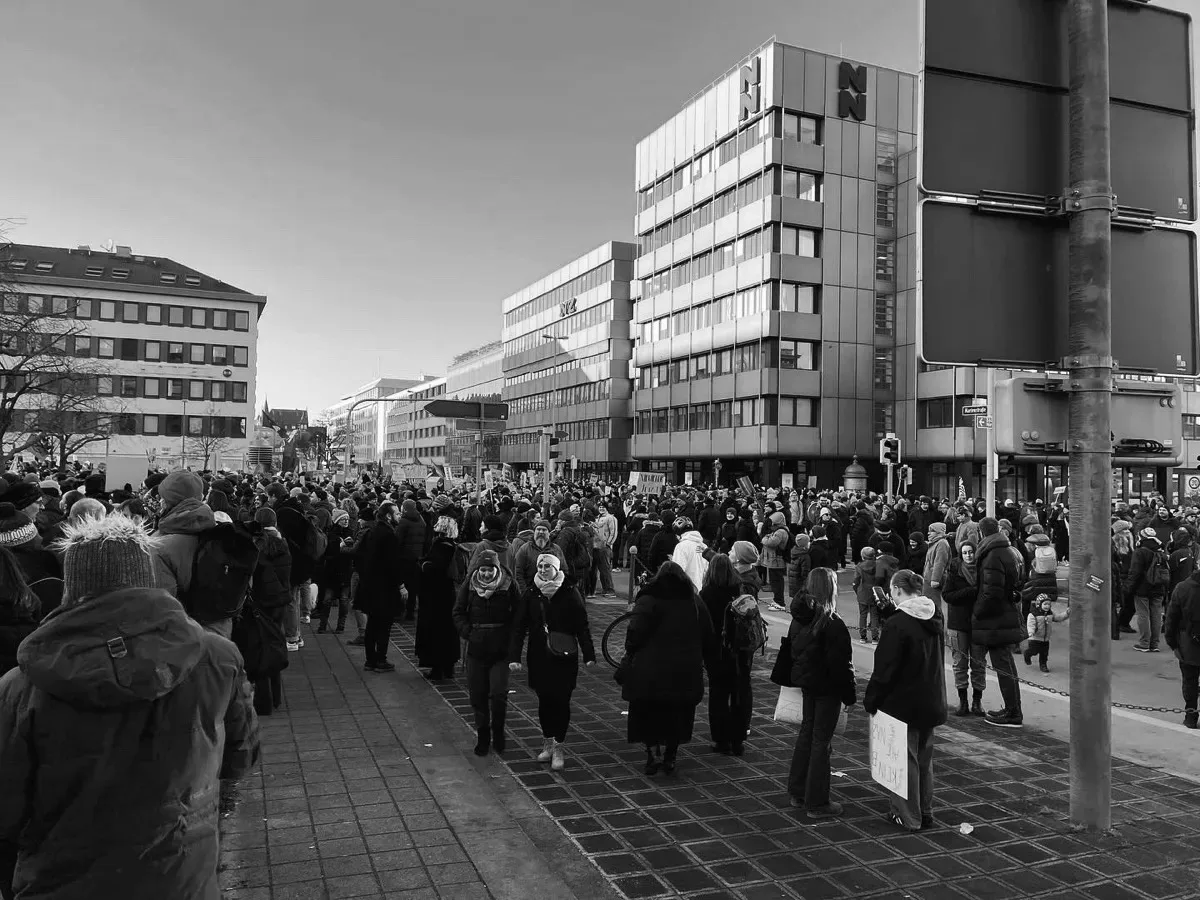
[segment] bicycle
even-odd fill
[[[614,668],[619,668],[624,655],[625,638],[629,623],[633,616],[632,610],[620,615],[608,625],[601,639],[601,648],[604,659]]]

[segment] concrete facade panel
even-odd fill
[[[860,241],[859,235],[843,231],[840,235],[841,239],[839,271],[839,283],[844,287],[856,287],[858,283],[857,255]]]
[[[780,215],[784,223],[811,228],[822,228],[825,224],[825,203],[796,198],[782,197],[780,201]]]
[[[899,73],[889,70],[877,70],[876,75],[876,86],[873,94],[874,102],[870,105],[876,113],[876,125],[881,128],[892,130],[898,130],[899,101]]]
[[[825,119],[823,126],[823,144],[825,152],[825,171],[827,176],[833,174],[840,174],[844,171],[842,167],[843,130],[842,123],[838,119]]]
[[[876,239],[869,235],[860,235],[858,241],[857,265],[858,283],[861,288],[874,288],[874,272]]]
[[[804,99],[801,111],[817,115],[823,115],[825,110],[825,92],[826,70],[825,57],[821,54],[805,50]]]
[[[721,296],[732,292],[736,289],[737,281],[736,268],[727,268],[715,274],[713,278],[713,290],[715,296]]]
[[[916,134],[917,80],[915,76],[903,73],[898,75],[898,130],[910,134]]]
[[[849,288],[843,288],[839,295],[839,322],[838,341],[844,344],[853,344],[857,338],[858,328],[857,290]]]
[[[824,172],[825,146],[820,145],[802,144],[790,141],[782,144],[782,163],[787,166],[813,172]]]
[[[781,337],[818,341],[822,340],[822,318],[819,314],[780,312],[778,316],[778,331]]]
[[[859,147],[862,137],[863,127],[847,124],[842,127],[842,156],[840,170],[843,174],[857,176],[859,172]]]
[[[779,453],[785,455],[815,455],[821,453],[821,429],[812,427],[780,426],[777,433],[778,437]]]
[[[796,370],[779,370],[777,379],[778,383],[778,393],[783,396],[793,396],[820,397],[822,377],[820,371]]]
[[[875,316],[874,315],[875,295],[873,291],[859,289],[856,293],[857,327],[856,332],[856,341],[861,344],[870,344],[875,340],[874,325]]]
[[[840,325],[840,297],[841,291],[839,287],[831,285],[824,285],[822,289],[820,312],[822,323],[822,340],[829,342],[837,342]]]
[[[735,430],[731,428],[713,429],[710,435],[710,453],[715,456],[732,456],[735,452]]]
[[[822,188],[823,223],[825,228],[835,230],[841,228],[841,200],[843,185],[843,181],[840,177],[832,176],[827,176],[824,180]]]
[[[735,397],[735,375],[730,374],[714,377],[711,381],[712,401],[731,400]]]
[[[804,76],[805,70],[804,51],[797,48],[785,46],[776,61],[783,64],[776,67],[782,77],[782,105],[786,108],[802,108],[804,97]]]

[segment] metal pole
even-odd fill
[[[995,394],[996,378],[996,370],[992,368],[987,368],[987,416],[992,417],[992,426],[985,429],[986,451],[985,476],[985,504],[986,516],[995,517],[996,513],[996,498],[999,462],[996,450],[996,441],[994,413],[996,402]]]
[[[1066,365],[1069,371],[1069,419],[1068,448],[1070,495],[1070,816],[1076,826],[1089,831],[1105,831],[1111,828],[1111,549],[1109,527],[1111,503],[1111,399],[1113,368],[1111,353],[1111,215],[1114,203],[1111,179],[1107,0],[1070,0],[1068,7],[1069,74],[1069,188],[1065,202],[1069,221],[1069,323]]]
[[[476,458],[476,492],[477,500],[482,510],[483,469],[484,423],[485,410],[484,406],[484,402],[481,398],[479,405],[478,444]]]
[[[182,401],[182,411],[183,409],[181,432],[181,468],[187,468],[186,440],[188,428],[187,419],[187,401],[185,397]]]
[[[885,491],[887,503],[890,505],[894,501],[893,492],[893,484],[894,466],[890,462],[886,464],[886,487]]]

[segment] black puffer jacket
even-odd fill
[[[978,591],[978,585],[968,581],[964,573],[965,562],[960,558],[953,560],[947,568],[942,596],[947,606],[946,626],[947,630],[970,633],[972,616]]]
[[[945,724],[947,716],[944,664],[943,620],[934,602],[923,596],[900,601],[895,612],[885,622],[875,654],[873,672],[864,696],[864,710],[871,715],[881,711],[898,719],[915,729],[926,730]]]
[[[626,634],[625,653],[633,658],[621,691],[623,699],[630,702],[644,701],[695,706],[702,699],[704,691],[703,662],[712,652],[713,628],[707,610],[699,600],[690,580],[678,570],[669,570],[651,581],[639,594]]]
[[[972,615],[971,630],[973,643],[987,647],[1007,646],[1019,643],[1022,638],[1022,625],[1020,618],[1017,592],[1019,583],[1019,571],[1008,538],[998,533],[980,539],[977,558],[978,591]]]
[[[519,592],[511,575],[501,568],[501,586],[486,598],[472,586],[472,577],[479,566],[477,560],[470,574],[459,589],[453,611],[453,623],[460,637],[467,641],[467,657],[491,664],[507,659],[508,663],[519,662],[526,611],[525,601]]]
[[[421,515],[416,501],[407,498],[402,504],[400,521],[396,527],[396,534],[399,544],[399,562],[407,566],[415,566],[424,555],[426,529],[425,522]]]
[[[268,526],[255,534],[254,541],[260,552],[252,581],[252,599],[259,608],[266,610],[283,609],[291,600],[290,583],[291,557],[287,543],[277,529]]]
[[[21,610],[8,598],[2,598],[0,602],[0,676],[17,666],[17,650],[22,641],[38,627],[38,616],[31,610]]]
[[[792,621],[788,633],[792,656],[791,678],[793,686],[801,688],[810,696],[836,698],[845,705],[853,705],[857,700],[849,631],[841,618],[835,613],[818,620],[805,592],[799,592],[791,602]]]

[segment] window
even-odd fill
[[[212,328],[216,329],[229,329],[228,321],[229,313],[225,310],[214,310],[212,314],[213,318]]]
[[[76,318],[85,319],[91,319],[93,316],[93,300],[85,298],[81,298],[73,300],[73,313]]]
[[[185,284],[189,286],[201,286],[201,278],[197,275],[185,275],[184,278]]]
[[[672,321],[672,333],[676,336],[687,334],[690,330],[691,309],[687,309],[676,313],[671,317]]]
[[[811,285],[783,282],[780,286],[780,293],[779,310],[788,312],[817,313],[815,294],[817,289]]]
[[[815,370],[817,366],[817,344],[813,342],[783,339],[779,343],[780,352],[779,363],[780,368],[784,369]]]
[[[895,330],[895,295],[888,293],[878,293],[875,298],[875,334],[881,336],[894,336]]]
[[[55,296],[51,300],[51,309],[54,314],[59,315],[66,315],[70,310],[70,302],[68,298]]]
[[[689,366],[689,360],[685,358],[671,363],[671,379],[672,383],[680,384],[687,383],[689,376],[688,370]]]
[[[113,267],[111,271],[111,275],[114,280],[128,280],[130,272],[129,268],[119,267]]]
[[[114,340],[107,338],[99,338],[97,344],[98,349],[96,354],[100,358],[106,358],[110,359],[114,357]]]
[[[103,396],[109,396],[113,395],[113,378],[110,376],[99,376],[97,379],[97,394]]]
[[[132,302],[124,302],[122,305],[122,321],[126,323],[137,323],[139,320],[139,304]]]
[[[172,363],[184,363],[184,345],[181,343],[171,342],[167,344],[167,362]]]
[[[736,372],[751,372],[760,370],[759,344],[755,343],[740,346],[734,349],[734,355],[737,367]]]
[[[878,171],[892,173],[896,172],[897,146],[898,136],[896,132],[878,128],[876,135],[876,155]]]
[[[99,319],[103,321],[115,321],[116,317],[116,305],[115,301],[100,301],[99,306]]]
[[[76,358],[88,358],[91,354],[91,339],[85,336],[78,336],[75,341],[74,354]]]
[[[149,324],[162,324],[162,306],[158,305],[147,305],[145,308],[145,321]]]
[[[922,428],[937,428],[954,427],[954,397],[944,397],[918,401],[918,425]]]
[[[669,413],[667,408],[657,409],[653,411],[653,432],[657,434],[664,434],[668,433],[669,425]]]
[[[206,382],[198,379],[193,379],[188,382],[188,400],[201,400],[205,399],[205,388]]]
[[[205,420],[203,416],[187,416],[187,429],[188,435],[198,437],[204,435],[204,428]]]
[[[144,380],[143,387],[144,396],[148,398],[159,398],[161,389],[160,384],[160,380],[156,378],[148,378]]]
[[[206,345],[202,344],[189,344],[190,362],[194,364],[204,364],[206,360]]]
[[[737,240],[733,247],[733,258],[735,262],[739,263],[762,256],[762,232],[754,232]]]
[[[200,308],[193,308],[191,311],[191,327],[204,328],[207,324],[207,310]]]
[[[778,406],[778,425],[785,426],[817,427],[817,420],[818,402],[815,398],[801,397],[787,397],[779,397]]]
[[[240,331],[249,331],[249,313],[240,311],[234,313],[234,329]]]
[[[877,226],[887,228],[894,228],[896,224],[896,187],[892,185],[876,184],[876,210]]]
[[[159,432],[159,416],[155,415],[143,415],[142,432],[146,435],[157,435]]]
[[[760,401],[754,399],[732,401],[732,423],[733,427],[749,426],[758,425],[758,409]]]
[[[211,385],[211,399],[216,402],[222,402],[227,400],[228,396],[228,386],[225,382],[215,381]]]
[[[794,113],[783,112],[783,139],[798,141],[803,143],[816,145],[820,144],[818,133],[819,121],[815,118]]]
[[[175,284],[177,281],[177,273],[172,273],[164,272],[160,274],[160,282],[166,284]]]
[[[138,433],[138,416],[135,414],[121,413],[113,416],[113,424],[117,433],[123,435],[133,435]]]
[[[670,365],[666,363],[661,363],[654,365],[651,380],[651,387],[664,387],[670,385]]]
[[[167,436],[180,436],[182,433],[182,416],[178,415],[167,415],[163,417],[164,427],[161,433]]]
[[[28,313],[31,315],[42,315],[45,311],[45,298],[39,295],[27,295]]]
[[[720,401],[711,404],[711,427],[715,429],[732,427],[732,401]]]
[[[167,399],[182,399],[184,395],[184,381],[181,379],[167,379]]]
[[[670,328],[671,324],[669,316],[665,316],[656,320],[656,340],[663,340],[670,337]]]
[[[120,376],[120,396],[124,398],[134,398],[138,397],[138,381],[137,377],[131,376]]]
[[[734,259],[734,247],[733,243],[729,243],[716,248],[712,252],[712,267],[714,272],[719,272],[733,265]]]
[[[104,266],[89,266],[85,268],[85,275],[89,277],[102,277],[104,274]]]
[[[637,413],[636,429],[638,434],[652,434],[652,412],[648,410],[642,410]]]
[[[785,255],[801,256],[813,258],[817,256],[816,244],[817,240],[816,231],[787,225],[781,227],[781,241],[780,252]]]
[[[719,166],[732,160],[737,155],[737,145],[736,134],[721,142],[716,148],[717,154],[717,164]]]
[[[47,272],[52,272],[55,264],[51,262],[40,261],[35,264],[35,271],[44,273]]]
[[[119,359],[127,361],[135,361],[140,359],[139,352],[139,341],[135,339],[121,338],[119,344]]]
[[[698,330],[710,327],[712,306],[710,303],[704,303],[693,307],[693,319],[692,326],[693,330]]]
[[[160,342],[154,341],[147,341],[144,345],[144,358],[148,361],[160,361],[161,357],[161,346]]]
[[[883,438],[886,434],[894,432],[894,409],[891,403],[876,403],[873,412],[873,418],[875,438]]]
[[[168,312],[168,323],[172,326],[183,326],[185,323],[185,309],[182,307],[172,306],[167,308]]]
[[[1183,439],[1188,440],[1195,440],[1200,439],[1200,416],[1184,414],[1182,418]]]
[[[781,192],[783,196],[813,201],[821,201],[820,182],[820,176],[818,175],[798,170],[785,168],[782,175],[782,187]]]
[[[707,379],[710,375],[710,354],[704,353],[691,358],[689,365],[690,376],[692,380]]]
[[[713,353],[713,376],[733,374],[733,349],[724,349]]]
[[[892,240],[876,240],[876,256],[875,275],[877,280],[884,281],[895,281],[896,242]]]
[[[894,385],[894,348],[876,348],[874,356],[874,388],[879,389],[891,389]]]
[[[710,410],[708,402],[692,405],[689,409],[689,430],[697,431],[708,430],[710,427]]]
[[[713,218],[713,206],[712,201],[706,201],[692,211],[693,228],[698,229],[704,226],[712,224]]]
[[[672,433],[681,432],[686,432],[688,429],[688,406],[677,406],[670,409],[670,425]]]

